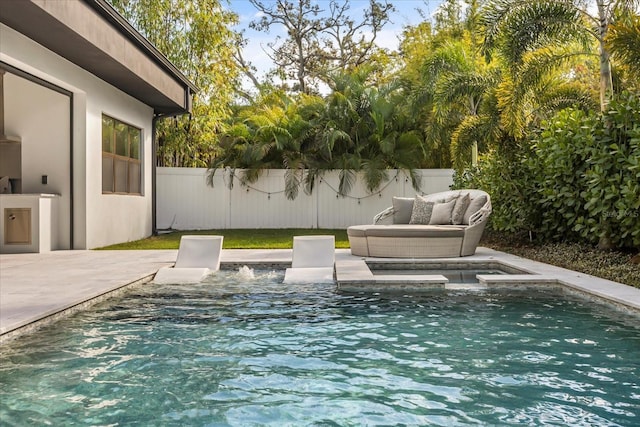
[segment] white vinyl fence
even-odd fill
[[[288,200],[284,193],[284,170],[272,170],[264,171],[258,182],[242,187],[236,177],[232,190],[228,188],[229,172],[222,170],[215,171],[213,188],[206,183],[207,168],[178,168],[158,167],[157,172],[157,229],[197,230],[202,229],[298,228],[331,228],[342,229],[355,224],[370,224],[374,215],[391,205],[392,196],[414,197],[416,193],[411,184],[410,178],[402,171],[388,170],[389,179],[381,185],[378,191],[370,193],[366,190],[363,179],[359,178],[350,193],[344,197],[338,195],[339,171],[331,171],[326,173],[310,195],[306,194],[301,187],[296,200]],[[449,169],[425,169],[419,171],[422,177],[420,195],[448,190],[452,182],[453,171]]]

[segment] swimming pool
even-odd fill
[[[357,293],[336,293],[333,285],[283,285],[281,272],[220,272],[203,284],[184,286],[140,286],[117,298],[3,347],[0,357],[0,419],[6,425],[277,425],[543,425],[640,425],[640,320],[582,300],[553,293],[436,291],[418,295]]]

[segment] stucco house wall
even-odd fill
[[[23,193],[32,192],[57,193],[61,195],[59,227],[60,235],[69,237],[70,217],[70,198],[73,196],[74,249],[88,249],[142,238],[151,235],[151,162],[153,109],[10,28],[0,24],[0,61],[73,93],[73,195],[70,195],[69,108],[64,106],[66,96],[15,76],[7,77],[5,94],[6,124],[7,133],[23,136]],[[143,147],[142,160],[143,166],[142,195],[102,194],[102,166],[101,123],[102,113],[142,129]],[[46,187],[39,184],[40,176],[50,171],[50,183]],[[59,250],[71,248],[67,238],[61,238]],[[38,105],[46,105],[49,111],[38,112]],[[53,104],[48,98],[57,99]]]
[[[0,136],[0,154],[10,154],[11,160],[0,160],[0,174],[20,182],[17,194],[0,194],[0,204],[5,204],[0,215],[0,235],[4,229],[2,222],[6,213],[11,232],[0,238],[0,252],[34,252],[61,249],[89,249],[143,238],[151,235],[155,226],[155,176],[153,134],[154,119],[189,114],[196,86],[112,7],[107,0],[72,0],[68,1],[22,0],[13,2],[0,2],[0,74],[2,78],[5,133]],[[102,122],[103,114],[140,131],[140,187],[116,188],[120,193],[103,192],[103,161],[113,161],[114,169],[105,170],[108,177],[123,165],[136,169],[138,163],[119,152],[104,154],[102,146]],[[21,203],[44,201],[55,208],[47,223],[31,219],[32,229],[52,231],[41,238],[47,245],[39,245],[21,237],[25,222],[24,208],[18,221],[12,211]]]

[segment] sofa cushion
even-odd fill
[[[414,202],[412,212],[410,219],[409,224],[429,224],[430,219],[433,211],[434,203],[426,201],[423,197],[417,196]]]
[[[465,227],[461,226],[449,226],[427,225],[387,225],[367,226],[364,230],[365,236],[384,237],[413,237],[417,238],[428,237],[463,237],[465,232]]]
[[[419,197],[421,197],[425,200],[429,202],[438,203],[449,201],[456,197],[456,195],[454,194],[443,195],[442,193],[436,193],[434,194],[426,194]]]
[[[463,218],[463,224],[468,225],[470,217],[476,212],[480,210],[487,202],[487,195],[481,195],[471,199],[471,200]]]
[[[414,204],[414,198],[396,197],[392,197],[393,215],[393,224],[408,224],[411,217]]]
[[[454,207],[451,216],[451,224],[458,225],[463,223],[464,215],[470,203],[470,198],[469,193],[465,193],[458,196]]]
[[[433,225],[442,225],[451,224],[451,218],[453,209],[457,200],[454,199],[447,202],[441,203],[434,203],[432,213],[428,224]]]
[[[366,230],[372,226],[366,225],[353,225],[355,226],[350,226],[347,228],[347,232],[348,236],[359,237],[366,237]]]

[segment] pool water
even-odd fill
[[[142,285],[123,295],[3,347],[0,353],[0,418],[3,426],[48,425],[137,426],[290,426],[563,425],[582,426],[605,425],[640,426],[640,320],[585,301],[553,294],[513,292],[509,293],[436,291],[418,295],[386,294],[340,294],[330,285],[282,285],[283,274],[264,271],[253,274],[221,271],[199,285]]]

